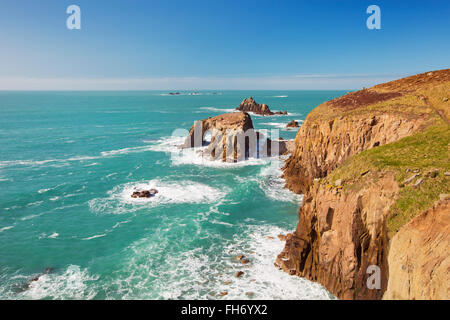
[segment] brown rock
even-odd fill
[[[320,283],[340,299],[380,299],[393,278],[387,256],[391,259],[387,226],[387,221],[400,190],[393,173],[385,172],[383,176],[376,171],[371,173],[372,179],[360,179],[346,192],[335,192],[336,188],[312,182],[316,178],[323,178],[349,158],[375,146],[382,146],[412,135],[422,130],[427,123],[434,121],[436,110],[430,107],[427,90],[435,84],[447,88],[450,81],[450,69],[434,71],[430,76],[422,74],[378,85],[371,88],[349,93],[344,96],[322,104],[310,113],[300,128],[295,140],[295,149],[283,168],[283,174],[288,188],[295,192],[305,194],[299,212],[299,220],[296,231],[288,235],[284,249],[277,257],[275,265],[285,271]],[[440,223],[440,228],[427,227],[433,223],[423,223],[427,230],[419,242],[416,233],[421,231],[418,227],[404,233],[410,235],[398,246],[412,253],[415,247],[420,248],[417,259],[413,257],[409,266],[408,259],[400,258],[399,269],[409,273],[405,276],[399,276],[399,282],[409,286],[405,293],[410,295],[416,291],[409,279],[420,282],[428,289],[422,288],[424,296],[438,296],[437,291],[446,292],[447,298],[450,290],[441,283],[450,283],[444,276],[449,275],[448,256],[448,249],[449,221],[435,218],[435,223]],[[389,100],[408,94],[417,94],[423,97],[422,104],[429,106],[416,113],[379,112],[365,106],[385,101],[387,105],[395,109],[396,101],[391,106]],[[367,268],[372,265],[380,266],[381,290],[370,290],[367,286]],[[409,271],[411,266],[423,274],[421,279]],[[437,110],[445,121],[445,111]],[[417,169],[406,172],[420,173]],[[415,175],[410,183],[421,175]],[[449,213],[448,206],[443,212]],[[391,248],[395,245],[392,239]]]
[[[242,259],[239,261],[243,264],[247,264],[250,263],[250,260],[248,259]]]
[[[206,150],[198,151],[211,160],[219,160],[225,162],[236,162],[245,160],[254,157],[258,158],[283,154],[289,152],[290,142],[286,141],[272,141],[259,132],[254,130],[252,121],[250,115],[244,112],[233,112],[202,120],[196,121],[191,128],[185,141],[181,148],[189,148],[207,146]],[[205,136],[208,131],[211,135],[211,141],[205,141]]]
[[[219,293],[221,296],[224,296],[228,294],[228,292],[227,291],[223,291]]]
[[[388,260],[389,264],[389,279],[387,289],[383,297],[385,299],[420,300],[448,300],[450,296],[450,258],[449,254],[450,242],[450,200],[442,200],[430,209],[417,216],[401,228],[391,241]]]
[[[423,181],[423,178],[419,178],[414,184],[413,187],[417,188],[417,186],[418,188]]]
[[[243,274],[244,276],[244,272],[240,271],[238,271],[237,273],[236,271],[235,277],[238,278],[242,276]]]
[[[322,284],[332,293],[341,299],[380,299],[386,287],[388,274],[386,258],[387,254],[387,239],[384,227],[392,205],[399,190],[393,174],[387,174],[377,179],[368,179],[361,187],[347,194],[332,193],[325,185],[314,184],[304,196],[299,212],[299,222],[295,232],[288,235],[284,249],[277,257],[276,264],[286,272],[292,275],[297,275]],[[369,265],[376,265],[381,267],[381,276],[382,290],[369,290],[366,285],[367,276],[366,271]]]
[[[281,115],[282,114],[287,114],[280,111],[274,112],[271,111],[268,105],[264,104],[259,104],[251,97],[243,100],[240,105],[235,109],[237,110],[245,112],[250,112],[261,115],[266,116],[277,114]]]
[[[280,240],[281,241],[285,241],[286,239],[286,235],[280,234],[279,233],[278,237]]]
[[[238,255],[234,257],[235,262],[236,261],[239,261],[244,258],[244,255],[240,254],[242,255]]]
[[[441,201],[446,200],[448,200],[446,199],[450,200],[450,194],[440,194],[439,198],[440,198]]]
[[[266,104],[259,104],[251,97],[243,100],[240,105],[235,109],[237,110],[245,112],[250,112],[261,115],[272,115],[274,114]]]
[[[295,128],[299,127],[299,123],[297,121],[293,120],[289,122],[286,126],[286,128]]]
[[[158,193],[159,192],[155,189],[149,189],[151,190],[134,191],[131,196],[133,198],[150,198],[154,196],[154,195]]]
[[[415,174],[411,176],[402,182],[404,183],[402,184],[406,185],[412,182],[415,178],[419,176],[419,174]]]
[[[433,178],[437,177],[439,173],[439,169],[435,168],[436,169],[432,169],[425,173],[425,177],[429,177]]]

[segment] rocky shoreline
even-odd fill
[[[450,216],[449,179],[443,171],[448,170],[448,153],[442,150],[450,142],[448,93],[450,89],[450,68],[413,76],[355,92],[322,104],[310,113],[298,132],[295,141],[295,149],[283,168],[287,188],[304,196],[299,212],[299,222],[296,230],[287,236],[285,248],[277,257],[275,266],[289,273],[319,282],[340,299],[450,299],[450,256],[448,252],[450,245]],[[374,265],[379,273],[379,286],[374,289],[368,283]],[[418,165],[429,171],[422,175],[419,170],[407,166]],[[405,176],[413,178],[407,183],[401,183]],[[415,208],[422,205],[424,212]],[[432,168],[438,164],[442,168]]]
[[[201,148],[202,155],[214,161],[237,162],[250,159],[290,154],[282,169],[287,189],[304,196],[299,212],[299,221],[295,232],[278,236],[285,244],[283,251],[276,257],[275,266],[291,275],[299,276],[320,283],[339,299],[449,299],[450,283],[450,195],[450,169],[445,149],[450,143],[450,106],[447,101],[450,88],[450,68],[418,75],[360,90],[321,104],[309,114],[298,130],[295,141],[272,140],[255,130],[249,112],[265,116],[288,113],[271,111],[267,105],[257,103],[251,98],[245,99],[234,112],[196,121],[191,128],[181,148]],[[287,128],[300,127],[294,120],[286,124]],[[250,262],[241,255],[235,259],[243,264]],[[245,273],[238,273],[234,276],[239,277]]]

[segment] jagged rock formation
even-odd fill
[[[287,236],[285,248],[276,259],[276,265],[285,271],[323,284],[330,292],[343,299],[381,299],[386,290],[385,298],[449,298],[448,281],[448,238],[449,214],[448,206],[440,205],[429,212],[409,215],[415,208],[438,197],[436,190],[449,194],[450,179],[443,174],[421,174],[406,185],[402,183],[413,173],[401,165],[408,160],[411,165],[420,164],[428,171],[440,165],[439,173],[448,171],[448,153],[444,153],[450,142],[449,120],[450,108],[448,101],[450,86],[450,69],[427,73],[402,79],[355,92],[322,104],[309,114],[296,136],[294,152],[286,162],[284,172],[287,187],[296,192],[305,194],[299,213],[299,222],[296,230]],[[368,269],[372,264],[380,267],[381,287],[375,290],[367,287]],[[398,201],[410,193],[423,197],[420,202],[411,197],[412,209],[403,215]],[[392,221],[401,222],[399,232]],[[415,217],[409,225],[405,224]]]
[[[297,121],[293,120],[289,122],[286,126],[286,128],[295,128],[299,127],[299,123]]]
[[[187,148],[207,146],[204,152],[211,160],[220,160],[224,162],[236,162],[245,160],[252,157],[257,158],[282,154],[286,154],[292,147],[290,142],[280,140],[272,141],[261,133],[254,130],[253,124],[250,115],[245,112],[233,112],[202,120],[196,121],[191,128],[182,148]],[[205,140],[206,133],[210,134],[211,138],[210,142]]]
[[[332,188],[319,184],[314,184],[305,196],[299,212],[299,221],[296,231],[292,234],[288,234],[284,251],[277,256],[276,265],[288,273],[297,275],[321,283],[331,292],[341,299],[381,299],[387,283],[387,245],[388,241],[385,230],[385,224],[390,208],[399,189],[392,175],[368,175],[357,192],[346,194],[338,188]],[[380,265],[382,290],[369,290],[366,285],[367,277],[366,270],[371,265]]]
[[[388,260],[389,268],[389,280],[387,290],[384,295],[383,299],[450,299],[450,256],[449,252],[450,244],[450,199],[444,199],[436,203],[433,207],[416,217],[409,223],[401,228],[393,238],[391,242]]]
[[[251,97],[243,100],[240,105],[235,109],[237,110],[245,112],[250,112],[261,115],[266,116],[277,114],[282,115],[280,114],[287,115],[287,111],[281,112],[282,111],[272,112],[270,109],[266,104],[259,104]]]

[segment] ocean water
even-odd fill
[[[282,159],[254,159],[237,165],[203,161],[195,151],[174,155],[182,138],[173,135],[175,129],[189,129],[195,120],[231,111],[246,97],[253,96],[258,102],[268,104],[272,110],[287,110],[290,115],[266,117],[251,115],[256,129],[279,129],[283,139],[294,139],[297,130],[285,130],[284,125],[292,119],[303,121],[310,110],[322,102],[343,94],[339,91],[248,91],[201,92],[197,95],[168,96],[164,92],[151,91],[147,92],[0,92],[0,299],[328,299],[333,298],[321,285],[278,271],[272,264],[284,245],[276,236],[295,230],[301,197],[283,189],[280,167]],[[160,193],[153,199],[130,199],[130,193],[137,187],[156,187]],[[236,254],[243,254],[252,261],[244,266],[233,259]],[[245,271],[239,279],[233,276],[238,271]],[[41,275],[46,268],[52,268],[51,272]],[[223,291],[229,292],[226,296],[219,295]],[[37,281],[29,281],[40,275]]]

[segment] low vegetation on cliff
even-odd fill
[[[340,299],[379,299],[384,298],[419,299],[449,299],[450,263],[449,247],[450,205],[450,69],[424,73],[353,92],[320,105],[309,114],[297,133],[294,151],[283,168],[287,187],[295,192],[305,194],[299,212],[299,222],[296,230],[287,236],[285,248],[278,256],[275,264],[285,271],[321,283]],[[380,271],[380,286],[374,289],[367,285],[369,266],[378,266]],[[390,274],[396,274],[395,279],[391,279]]]
[[[367,150],[349,159],[337,169],[324,179],[324,183],[333,186],[335,181],[341,180],[343,192],[358,190],[370,177],[370,172],[383,171],[393,172],[396,180],[401,188],[395,203],[392,207],[390,216],[387,224],[390,237],[419,213],[431,207],[435,201],[439,200],[441,194],[446,194],[450,189],[450,176],[446,175],[450,170],[449,152],[450,140],[450,127],[441,119],[440,124],[435,125],[424,131],[402,139],[396,142]]]

